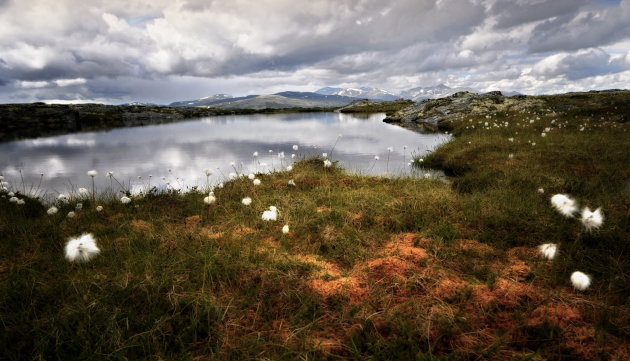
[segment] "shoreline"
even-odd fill
[[[321,108],[247,109],[227,110],[215,108],[202,108],[159,106],[118,105],[88,104],[72,104],[68,105],[35,103],[29,104],[0,104],[0,142],[7,142],[24,139],[29,139],[82,132],[109,130],[116,128],[133,127],[171,123],[190,119],[224,115],[270,114],[316,112],[332,112],[336,108]]]

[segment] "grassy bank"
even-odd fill
[[[368,177],[348,174],[335,166],[324,168],[322,158],[299,161],[291,171],[258,175],[260,186],[243,177],[215,190],[216,203],[205,206],[202,193],[151,193],[123,205],[116,197],[102,197],[94,204],[87,198],[74,218],[65,217],[77,200],[59,206],[58,214],[47,216],[45,207],[31,199],[21,206],[0,197],[0,322],[0,346],[6,359],[328,359],[627,359],[630,354],[630,256],[626,253],[630,245],[630,125],[624,122],[630,103],[608,98],[579,99],[551,97],[543,107],[519,112],[464,116],[451,124],[455,139],[416,163],[445,169],[453,178],[450,184],[430,179]],[[602,228],[587,232],[578,220],[565,218],[551,208],[549,200],[554,193],[568,193],[582,205],[603,209],[605,219]],[[102,253],[86,264],[73,264],[63,258],[65,241],[84,232],[93,232]],[[592,276],[592,286],[583,292],[573,290],[568,276],[577,269]],[[537,245],[558,242],[558,255],[550,262],[539,255]],[[260,215],[272,204],[278,208],[278,221],[264,222]],[[245,196],[253,198],[249,207],[240,202]]]
[[[366,99],[364,100],[355,102],[347,106],[340,109],[339,111],[343,113],[385,113],[389,115],[410,105],[413,104],[413,101],[404,99],[392,101],[375,101]]]

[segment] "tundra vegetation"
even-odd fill
[[[425,157],[415,156],[412,166],[443,169],[450,178],[448,183],[429,177],[379,177],[350,174],[322,158],[301,159],[289,170],[254,175],[261,181],[257,187],[247,176],[225,181],[224,186],[186,192],[152,189],[137,197],[110,189],[93,197],[73,195],[56,202],[56,212],[46,212],[51,207],[9,188],[0,199],[0,346],[5,359],[341,359],[630,359],[630,123],[630,94],[626,92],[599,92],[512,99],[509,107],[491,99],[492,105],[450,112],[440,125],[455,137]],[[70,262],[63,256],[67,240],[91,233],[100,252],[86,262]],[[565,194],[580,208],[601,209],[603,224],[591,219],[587,228],[577,212],[565,218],[549,201],[556,194]],[[25,204],[9,201],[8,191]],[[429,110],[446,106],[438,100]],[[203,202],[211,190],[214,202]]]

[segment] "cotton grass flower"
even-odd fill
[[[297,144],[294,144],[292,147],[293,150],[296,151],[297,151],[299,147],[298,146]]]
[[[377,155],[375,155],[374,158],[375,161],[377,161],[381,158]]]
[[[92,258],[100,253],[100,249],[97,247],[96,242],[92,234],[84,233],[78,238],[69,238],[66,244],[65,249],[65,257],[68,261],[73,262],[87,262]]]
[[[322,155],[325,159],[328,155],[328,153],[322,153]]]
[[[9,200],[10,203],[17,203],[19,199],[17,197],[13,196],[14,197],[10,197]]]
[[[206,176],[208,177],[212,175],[212,173],[210,169],[206,168],[203,171]]]
[[[203,200],[206,205],[210,205],[216,202],[216,199],[212,193],[211,193],[203,199]]]
[[[538,248],[540,252],[546,259],[551,260],[555,257],[557,250],[557,244],[549,243],[547,244],[543,244],[538,247]]]
[[[100,205],[96,207],[96,211],[98,212],[101,212],[103,209],[104,208]]]
[[[254,179],[253,181],[253,185],[255,186],[259,186],[261,183],[262,182],[258,179]]]
[[[231,172],[231,174],[230,172],[228,176],[229,178],[229,179],[233,180],[237,178],[238,176],[235,172]]]
[[[282,233],[284,234],[288,234],[289,232],[289,227],[288,225],[284,225],[282,229]]]
[[[120,198],[121,203],[126,204],[130,203],[131,201],[130,197],[124,196]]]
[[[588,232],[594,228],[598,228],[602,225],[603,221],[603,216],[601,212],[601,208],[598,208],[592,213],[588,207],[584,207],[582,211],[580,220]]]
[[[584,291],[590,286],[591,282],[591,278],[587,275],[582,272],[578,271],[574,271],[576,272],[573,272],[570,278],[572,284],[574,288],[580,291]]]
[[[53,215],[57,213],[58,212],[58,208],[54,206],[52,206],[47,210],[47,214],[49,215]]]
[[[269,210],[264,211],[262,215],[262,220],[267,221],[276,221],[277,219],[277,208],[273,206],[271,206],[270,205]]]
[[[79,195],[84,196],[85,196],[89,195],[89,191],[85,188],[79,188],[78,191]]]
[[[19,205],[24,205],[25,203],[26,202],[22,199],[18,199],[16,204]]]
[[[70,211],[69,213],[68,211],[67,218],[74,218],[76,215],[74,211]]]
[[[292,165],[288,165],[290,166],[287,166],[286,170],[288,171],[292,171],[293,170],[293,166]]]
[[[566,195],[562,194],[557,194],[551,197],[551,201],[552,205],[563,215],[566,217],[573,217],[573,215],[578,209],[575,201]]]
[[[296,184],[294,180],[295,179],[291,179],[288,181],[288,185],[292,186],[296,186]]]
[[[241,203],[246,206],[248,206],[252,203],[252,199],[250,197],[246,197],[242,199]]]
[[[250,180],[254,180],[255,179],[255,175],[252,173],[251,172],[248,176],[248,177]]]
[[[540,187],[542,188],[538,188],[537,192],[541,194],[544,194],[545,190],[544,192],[544,188]]]
[[[97,173],[98,174],[96,170],[91,170],[87,172],[87,175],[93,178],[96,177]]]
[[[331,167],[332,163],[330,160],[326,159],[324,161],[324,167]]]
[[[64,194],[59,194],[58,199],[59,202],[63,203],[67,203],[69,202],[68,197]]]

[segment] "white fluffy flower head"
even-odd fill
[[[52,206],[47,210],[47,214],[49,215],[53,215],[57,213],[58,211],[57,207],[53,206]]]
[[[330,160],[326,159],[324,161],[324,167],[331,167],[332,163]]]
[[[567,217],[573,217],[573,215],[578,209],[576,202],[572,199],[566,195],[562,194],[557,194],[551,197],[551,201],[552,205],[562,214]]]
[[[87,175],[93,178],[97,175],[97,171],[95,170],[91,170],[87,172]]]
[[[99,204],[96,208],[97,213],[98,212],[101,212],[103,209],[104,208],[100,205]]]
[[[594,211],[592,213],[588,207],[584,207],[583,211],[582,209],[581,219],[580,219],[585,228],[589,231],[595,228],[599,228],[603,223],[604,218],[601,212],[601,208],[598,208]]]
[[[213,194],[210,194],[203,199],[203,200],[206,205],[210,205],[216,202],[216,199]]]
[[[570,279],[572,284],[574,288],[580,291],[584,291],[585,290],[590,286],[591,282],[591,278],[587,275],[579,271],[575,271],[571,276]]]
[[[270,205],[269,210],[264,211],[262,215],[262,220],[267,221],[276,221],[277,219],[277,209],[275,206],[271,206]]]
[[[284,225],[282,229],[282,233],[284,234],[288,234],[289,232],[289,227],[288,225]]]
[[[253,185],[256,186],[257,186],[261,184],[261,181],[258,179],[254,179],[253,181]]]
[[[125,196],[122,196],[120,200],[123,204],[127,204],[131,202],[131,199],[129,197]]]
[[[557,244],[549,243],[547,244],[543,244],[538,247],[540,252],[546,259],[551,260],[554,258],[557,252]]]
[[[87,196],[89,193],[87,189],[85,188],[80,188],[79,187],[78,192],[81,196]]]
[[[243,198],[241,202],[242,202],[243,205],[248,206],[252,203],[252,199],[250,197],[246,197],[244,198]]]
[[[100,249],[97,247],[96,242],[92,234],[86,233],[77,238],[70,238],[66,244],[65,249],[65,257],[68,261],[75,262],[75,261],[82,262],[86,262],[95,256],[100,253]]]

